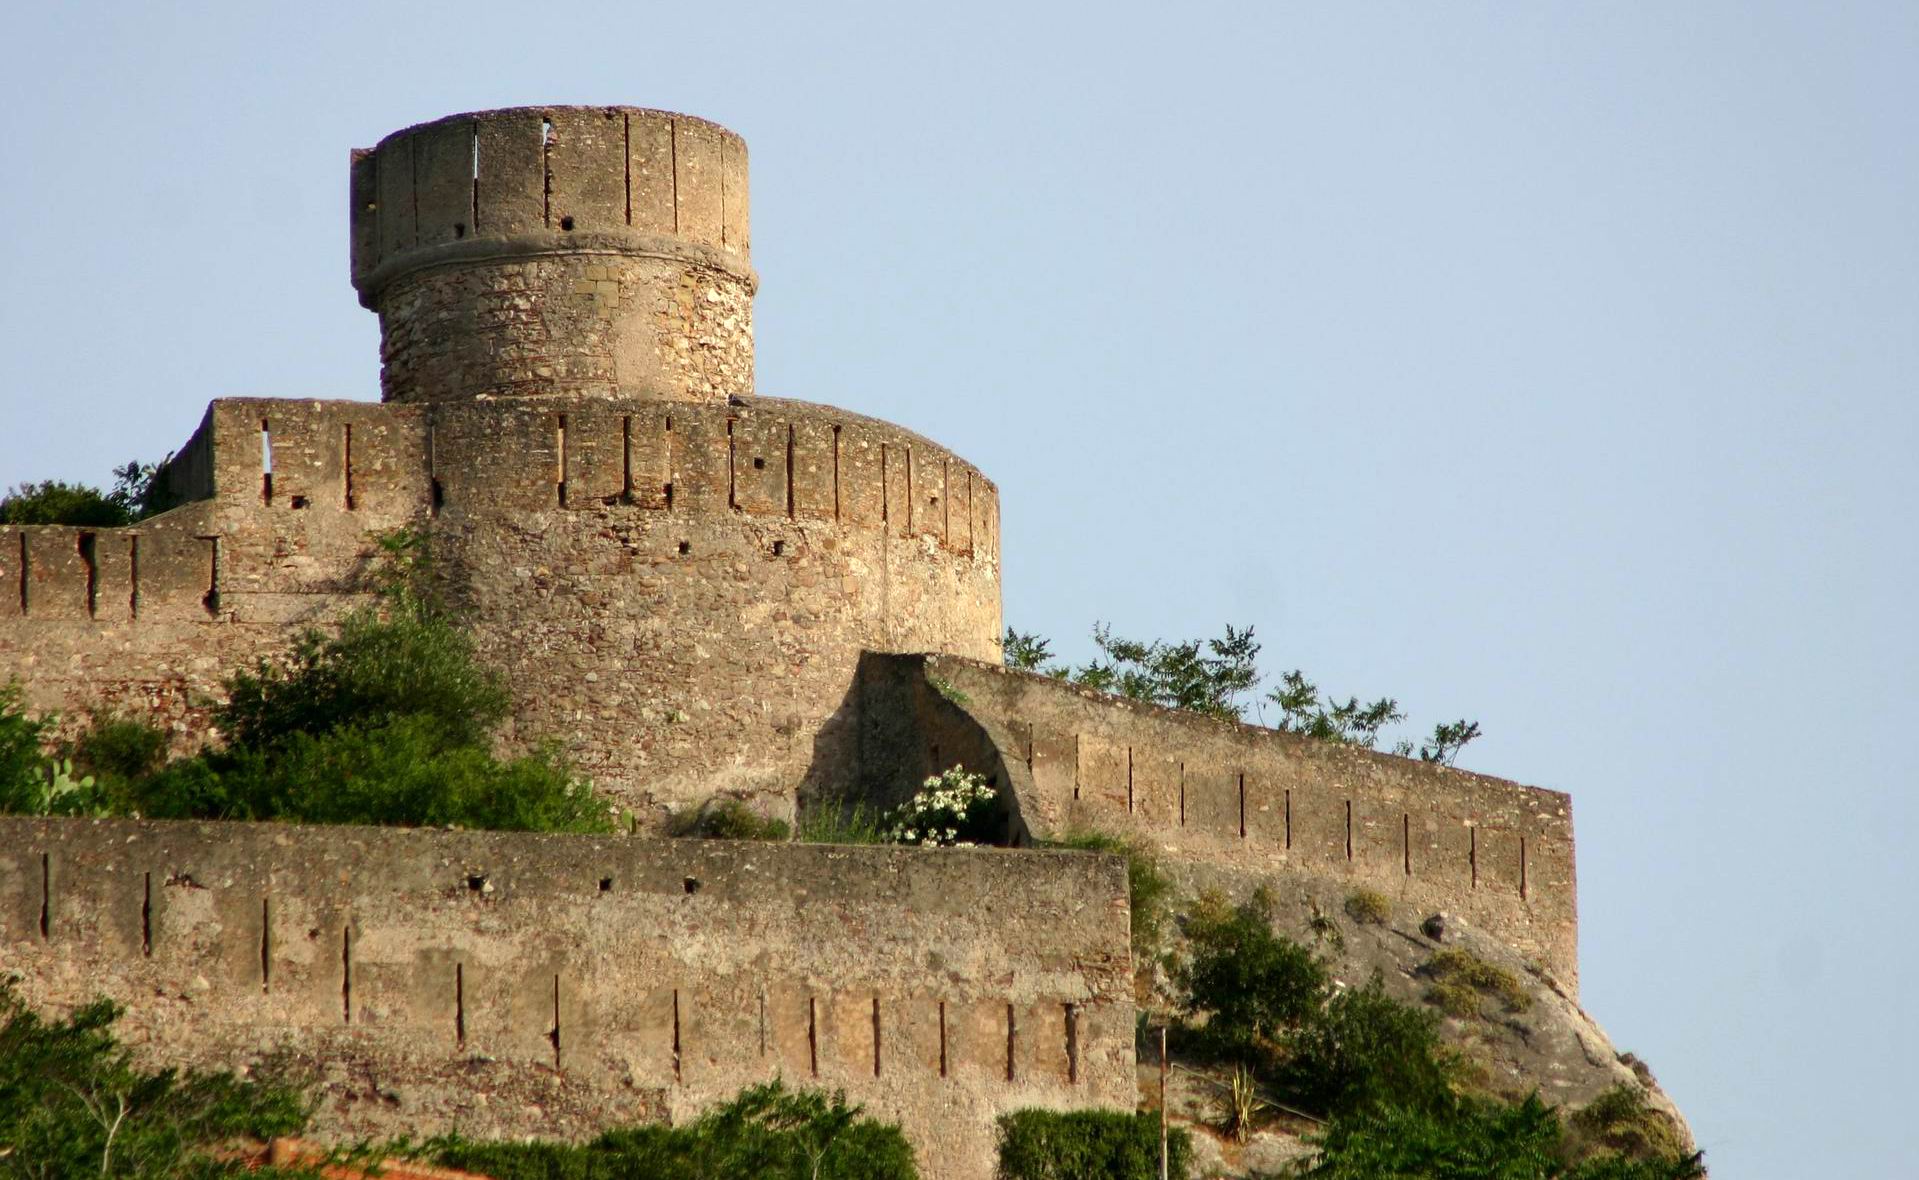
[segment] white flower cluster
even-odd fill
[[[958,839],[961,833],[967,831],[972,822],[994,805],[998,792],[980,775],[968,772],[957,765],[940,775],[927,778],[914,796],[891,813],[891,824],[885,833],[888,841],[932,847],[969,847],[971,843]]]

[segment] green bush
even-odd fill
[[[773,842],[786,841],[791,834],[791,827],[783,820],[763,816],[754,811],[740,799],[729,796],[711,800],[700,808],[681,817],[672,825],[671,834],[678,837],[743,840]]]
[[[266,750],[241,748],[177,762],[129,788],[125,800],[132,810],[152,818],[205,818],[567,832],[610,832],[608,808],[550,751],[504,760],[475,745],[447,745],[434,718],[400,717],[376,728],[349,726],[321,734],[291,733]]]
[[[114,469],[115,484],[106,494],[93,487],[54,480],[18,485],[0,499],[0,525],[61,525],[101,527],[116,527],[131,524],[171,507],[155,477],[160,466],[134,461]]]
[[[1372,889],[1360,888],[1349,895],[1344,904],[1345,911],[1355,921],[1363,924],[1384,925],[1391,917],[1391,902],[1385,895]]]
[[[709,1111],[685,1126],[649,1125],[607,1132],[585,1144],[474,1142],[450,1136],[427,1142],[420,1152],[437,1164],[479,1172],[496,1180],[705,1180],[712,1178],[751,1177],[772,1180],[915,1180],[917,1173],[911,1149],[897,1125],[866,1118],[840,1094],[788,1090],[778,1081],[749,1088],[729,1103]]]
[[[1652,1159],[1630,1160],[1615,1156],[1570,1163],[1563,1129],[1558,1114],[1533,1096],[1513,1105],[1480,1099],[1461,1100],[1441,1110],[1415,1110],[1398,1107],[1374,1108],[1340,1117],[1314,1139],[1323,1154],[1303,1175],[1311,1180],[1694,1180],[1705,1175],[1700,1157],[1675,1151]]]
[[[1447,948],[1436,953],[1420,970],[1433,982],[1427,997],[1443,1010],[1456,1017],[1471,1018],[1481,1016],[1484,998],[1498,998],[1507,1012],[1524,1012],[1533,1004],[1532,996],[1512,973],[1462,948]]]
[[[1309,1110],[1335,1115],[1393,1105],[1414,1110],[1439,1110],[1452,1100],[1448,1059],[1437,1035],[1437,1018],[1427,1011],[1396,1001],[1385,993],[1383,979],[1376,973],[1364,987],[1344,989],[1298,1022],[1285,1039],[1284,1056],[1274,1080],[1291,1101]]]
[[[42,748],[49,727],[44,719],[31,716],[27,713],[20,685],[16,682],[0,685],[0,811],[19,813],[35,813],[31,801],[38,797],[47,760]]]
[[[1155,1112],[1128,1113],[1102,1110],[1058,1111],[1025,1108],[999,1117],[999,1180],[1155,1180],[1159,1174],[1159,1115]],[[1190,1135],[1182,1128],[1171,1128],[1168,1140],[1169,1178],[1183,1180],[1188,1174],[1191,1150]]]
[[[104,1176],[148,1180],[243,1174],[239,1166],[215,1162],[207,1153],[238,1136],[264,1137],[296,1133],[305,1127],[310,1107],[298,1089],[275,1080],[243,1080],[226,1073],[149,1072],[135,1065],[111,1031],[119,1010],[104,999],[84,1006],[62,1020],[46,1020],[27,1009],[10,986],[0,985],[0,1176],[54,1180]]]
[[[318,735],[349,726],[372,729],[403,716],[424,724],[444,746],[479,746],[507,715],[508,697],[498,677],[477,662],[468,635],[434,611],[405,604],[385,611],[366,609],[349,613],[333,636],[310,630],[300,637],[288,657],[262,662],[228,680],[229,701],[217,718],[232,748],[260,749],[298,734]]]
[[[1188,1011],[1209,1017],[1197,1038],[1202,1049],[1252,1062],[1265,1058],[1282,1035],[1319,1012],[1328,984],[1327,974],[1308,949],[1272,931],[1269,905],[1262,893],[1247,903],[1231,907],[1218,894],[1207,894],[1195,906],[1186,923],[1189,958],[1177,975],[1186,992]]]
[[[1645,1087],[1639,1085],[1619,1084],[1603,1092],[1584,1108],[1573,1114],[1570,1121],[1575,1146],[1584,1154],[1608,1152],[1636,1159],[1658,1159],[1682,1154],[1684,1146],[1678,1129],[1668,1116],[1650,1105]]]
[[[1148,961],[1158,949],[1166,904],[1172,889],[1172,882],[1163,872],[1150,848],[1142,841],[1098,832],[1070,832],[1051,846],[1068,849],[1119,854],[1127,861],[1132,945],[1135,960]]]

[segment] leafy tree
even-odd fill
[[[1340,991],[1288,1033],[1275,1081],[1294,1101],[1306,1108],[1335,1115],[1389,1106],[1421,1110],[1443,1110],[1452,1100],[1449,1059],[1439,1039],[1437,1017],[1429,1011],[1399,1002],[1385,993],[1383,979],[1376,972],[1365,986]]]
[[[1328,987],[1328,975],[1308,949],[1272,931],[1270,906],[1262,894],[1239,906],[1230,906],[1216,893],[1203,898],[1188,918],[1186,929],[1190,958],[1177,975],[1187,994],[1188,1011],[1208,1016],[1200,1041],[1205,1048],[1255,1063],[1268,1057],[1283,1036],[1320,1012]]]
[[[111,490],[105,493],[89,485],[53,480],[17,485],[0,501],[0,524],[21,525],[68,525],[94,527],[117,527],[134,523],[171,506],[162,502],[163,492],[155,477],[162,465],[141,463],[136,460],[114,469],[115,482]]]
[[[1003,644],[1003,660],[1006,666],[1018,671],[1046,672],[1052,657],[1049,641],[1035,634],[1021,633],[1008,627]]]
[[[65,1019],[46,1020],[25,1007],[10,985],[0,985],[0,1176],[37,1180],[78,1180],[82,1177],[118,1177],[151,1180],[243,1174],[238,1165],[219,1163],[206,1153],[235,1136],[263,1137],[296,1133],[305,1126],[310,1109],[298,1089],[275,1080],[243,1080],[226,1073],[186,1073],[140,1069],[110,1030],[119,1010],[105,999],[83,1006]]]

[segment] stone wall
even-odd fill
[[[1133,1108],[1136,1095],[1125,870],[1118,858],[1085,854],[841,847],[282,826],[0,819],[0,970],[20,975],[27,1001],[62,1008],[104,994],[128,1006],[121,1034],[151,1061],[237,1069],[278,1055],[321,1079],[320,1132],[334,1140],[454,1129],[476,1136],[584,1136],[611,1123],[686,1117],[758,1080],[841,1088],[875,1115],[903,1123],[931,1180],[991,1176],[993,1118],[1020,1106]]]
[[[383,396],[390,401],[437,401],[481,396],[636,397],[718,402],[753,390],[752,294],[746,145],[738,136],[705,120],[658,111],[618,107],[544,107],[466,113],[399,131],[353,156],[351,174],[352,274],[363,304],[381,314]]]
[[[867,788],[888,803],[916,779],[959,762],[1005,785],[1016,808],[1014,840],[1046,839],[1080,828],[1139,835],[1178,865],[1201,867],[1211,879],[1314,878],[1326,883],[1334,907],[1357,885],[1379,890],[1411,907],[1459,914],[1540,963],[1575,997],[1578,984],[1576,883],[1571,805],[1568,795],[1423,762],[1169,710],[1075,688],[1065,682],[956,657],[875,656],[862,665],[861,760]]]
[[[188,741],[202,732],[223,677],[363,598],[377,533],[410,524],[424,528],[449,595],[464,609],[484,658],[505,673],[514,698],[511,744],[556,740],[616,801],[648,819],[719,792],[767,796],[767,809],[784,812],[799,785],[842,778],[853,756],[852,687],[860,652],[934,650],[995,658],[1000,634],[997,490],[978,470],[925,439],[879,421],[808,403],[760,399],[747,406],[529,399],[411,405],[235,399],[219,401],[163,478],[208,497],[127,529],[0,528],[0,670],[24,679],[32,705],[78,718],[95,706],[157,712]]]

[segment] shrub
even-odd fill
[[[1344,908],[1349,916],[1361,924],[1384,925],[1391,917],[1391,903],[1386,896],[1374,890],[1362,888],[1354,891],[1346,900]]]
[[[431,610],[403,607],[385,614],[369,609],[349,613],[333,636],[310,630],[300,637],[287,658],[260,662],[254,670],[237,674],[228,681],[230,700],[217,717],[233,748],[263,748],[297,733],[319,735],[348,725],[372,729],[402,716],[421,720],[444,746],[481,745],[507,714],[508,698],[498,678],[476,661],[469,636]]]
[[[78,770],[99,780],[104,789],[111,791],[153,774],[165,761],[169,740],[166,731],[145,722],[108,713],[96,713],[91,719],[89,726],[68,744],[65,752]]]
[[[31,716],[27,713],[21,687],[16,683],[0,684],[0,812],[30,813],[35,810],[29,802],[38,797],[46,761],[42,747],[49,726],[45,719]]]
[[[1117,854],[1125,857],[1128,869],[1128,885],[1131,921],[1131,942],[1136,961],[1149,959],[1158,947],[1165,908],[1173,884],[1162,871],[1150,848],[1141,841],[1098,832],[1071,832],[1053,845],[1060,848]]]
[[[114,469],[115,483],[110,492],[102,493],[95,487],[54,480],[18,485],[0,499],[0,525],[59,525],[116,527],[130,524],[171,507],[155,479],[160,465],[133,462]]]
[[[679,819],[672,827],[671,834],[680,837],[742,840],[777,842],[787,840],[791,833],[790,826],[783,820],[759,815],[738,798],[728,796],[708,801],[705,805]]]
[[[274,819],[309,823],[441,826],[524,831],[599,832],[612,830],[607,810],[586,782],[577,780],[550,749],[510,760],[497,759],[479,745],[447,745],[436,718],[402,717],[375,727],[348,726],[317,735],[297,731],[277,740],[268,750],[243,748],[178,762],[130,788],[128,802],[143,815],[158,818]]]
[[[1610,1152],[1636,1159],[1659,1159],[1683,1154],[1684,1146],[1679,1131],[1669,1116],[1650,1105],[1644,1086],[1622,1083],[1603,1092],[1584,1108],[1573,1114],[1570,1119],[1575,1145],[1583,1153]]]
[[[0,988],[0,1175],[62,1180],[111,1175],[149,1180],[187,1176],[215,1176],[232,1171],[206,1155],[232,1137],[294,1134],[305,1126],[310,1108],[299,1090],[278,1080],[243,1080],[226,1073],[149,1072],[135,1065],[111,1031],[119,1010],[105,999],[85,1005],[63,1019],[45,1020],[26,1007],[9,985]]]
[[[1302,1175],[1310,1180],[1411,1180],[1432,1177],[1471,1177],[1475,1180],[1697,1180],[1705,1174],[1699,1155],[1674,1152],[1651,1159],[1631,1161],[1616,1156],[1568,1164],[1564,1132],[1558,1114],[1534,1096],[1513,1105],[1480,1099],[1463,1099],[1440,1111],[1387,1107],[1351,1113],[1336,1119],[1314,1139],[1322,1154]]]
[[[1532,1006],[1532,996],[1512,973],[1461,948],[1447,948],[1436,953],[1420,971],[1433,981],[1427,998],[1455,1017],[1470,1018],[1482,1015],[1482,1000],[1487,997],[1499,998],[1507,1012],[1524,1012]]]
[[[939,775],[927,778],[915,795],[889,813],[885,836],[890,842],[920,845],[924,847],[966,847],[993,842],[1005,829],[1005,816],[996,789],[982,777],[957,765]]]
[[[585,1144],[475,1142],[449,1136],[427,1142],[420,1152],[439,1164],[479,1172],[498,1180],[705,1180],[712,1177],[764,1177],[773,1180],[915,1180],[917,1172],[910,1147],[897,1125],[864,1117],[859,1106],[847,1104],[843,1094],[788,1090],[778,1081],[748,1088],[731,1102],[711,1110],[685,1126],[652,1125],[609,1131]]]
[[[1328,983],[1327,974],[1308,949],[1272,931],[1269,908],[1263,896],[1233,908],[1216,894],[1208,894],[1195,906],[1186,923],[1190,959],[1177,974],[1186,992],[1188,1011],[1209,1016],[1199,1038],[1202,1046],[1222,1054],[1244,1058],[1261,1057],[1285,1030],[1295,1027],[1320,1009]]]
[[[1396,1001],[1385,993],[1383,979],[1376,973],[1364,987],[1345,989],[1299,1022],[1286,1038],[1277,1080],[1281,1089],[1294,1101],[1309,1110],[1335,1115],[1377,1107],[1396,1106],[1425,1111],[1439,1109],[1451,1100],[1447,1059],[1438,1039],[1437,1020],[1431,1013]]]
[[[1157,1112],[1071,1111],[1024,1109],[999,1116],[999,1180],[1154,1180],[1159,1174],[1159,1117]],[[1171,1128],[1168,1137],[1169,1178],[1183,1180],[1188,1174],[1191,1149],[1190,1134],[1182,1128]]]

